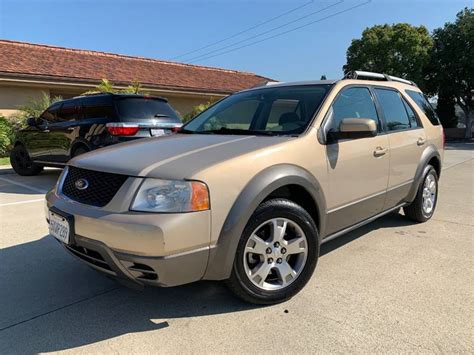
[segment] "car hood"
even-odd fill
[[[142,177],[153,177],[169,179],[181,179],[193,177],[199,171],[233,158],[288,141],[296,138],[288,137],[249,136],[229,135],[199,135],[177,134],[172,136],[137,140],[132,142],[115,145],[97,150],[80,156],[70,161],[69,165],[85,169]]]

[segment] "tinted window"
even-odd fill
[[[75,119],[76,111],[76,104],[73,100],[72,102],[65,102],[61,107],[61,108],[57,114],[57,121],[70,121]]]
[[[226,129],[240,129],[244,132],[235,132],[235,134],[258,134],[258,132],[271,132],[277,135],[292,134],[300,134],[305,130],[329,89],[330,85],[315,85],[309,86],[268,87],[239,93],[227,97],[199,115],[185,126],[185,130],[199,132]],[[253,133],[246,133],[247,129]]]
[[[373,101],[369,89],[360,87],[352,87],[342,91],[338,96],[332,106],[332,116],[331,129],[338,132],[341,121],[346,118],[358,118],[371,119],[375,121],[379,128],[379,122],[374,102]]]
[[[61,105],[58,103],[52,105],[39,117],[44,120],[48,122],[55,122],[56,120],[56,118],[57,112]]]
[[[406,100],[402,98],[402,100],[404,104],[406,110],[410,121],[411,127],[414,128],[419,126],[418,121],[418,119],[415,113],[411,107],[406,101]]]
[[[173,119],[173,121],[180,121],[179,117],[169,104],[165,101],[158,99],[138,97],[125,97],[115,99],[119,117],[122,119],[151,119],[156,118]]]
[[[375,89],[376,94],[382,110],[387,130],[390,131],[408,129],[411,127],[407,112],[405,107],[398,92],[392,90],[382,89]]]
[[[422,93],[410,90],[406,90],[406,92],[410,97],[410,98],[414,100],[418,107],[422,110],[429,120],[433,125],[440,125],[440,124],[439,120],[435,111],[429,102],[426,98]]]
[[[116,118],[115,110],[113,106],[113,102],[111,98],[103,97],[92,97],[83,100],[82,105],[83,105],[82,110],[82,114],[83,118]]]

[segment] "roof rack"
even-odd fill
[[[365,71],[349,71],[344,77],[344,79],[361,79],[365,78],[378,80],[385,81],[394,81],[403,83],[414,86],[417,86],[414,82],[401,78],[385,74]]]

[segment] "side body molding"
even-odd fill
[[[432,158],[437,159],[440,167],[440,173],[441,171],[442,163],[440,155],[437,148],[433,145],[429,145],[423,152],[415,174],[414,180],[411,187],[409,192],[405,200],[405,202],[409,203],[413,202],[416,197],[417,192],[420,184],[425,174],[427,169],[427,165]]]
[[[266,197],[279,188],[288,185],[298,185],[304,188],[312,197],[317,207],[318,212],[318,216],[315,216],[318,220],[320,236],[324,234],[325,223],[326,205],[325,199],[320,185],[313,175],[303,168],[294,165],[286,164],[281,164],[267,168],[256,175],[246,186],[238,196],[227,217],[221,230],[217,244],[210,251],[208,266],[203,279],[214,280],[218,280],[227,279],[231,273],[235,254],[238,243],[245,226],[253,213],[260,203],[264,201]]]

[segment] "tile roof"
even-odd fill
[[[226,93],[234,92],[261,84],[272,79],[250,73],[153,59],[101,52],[27,43],[7,40],[0,40],[0,75],[16,75],[31,78],[39,78],[96,83],[104,77],[116,84],[127,84],[136,80],[146,87],[181,90]]]

